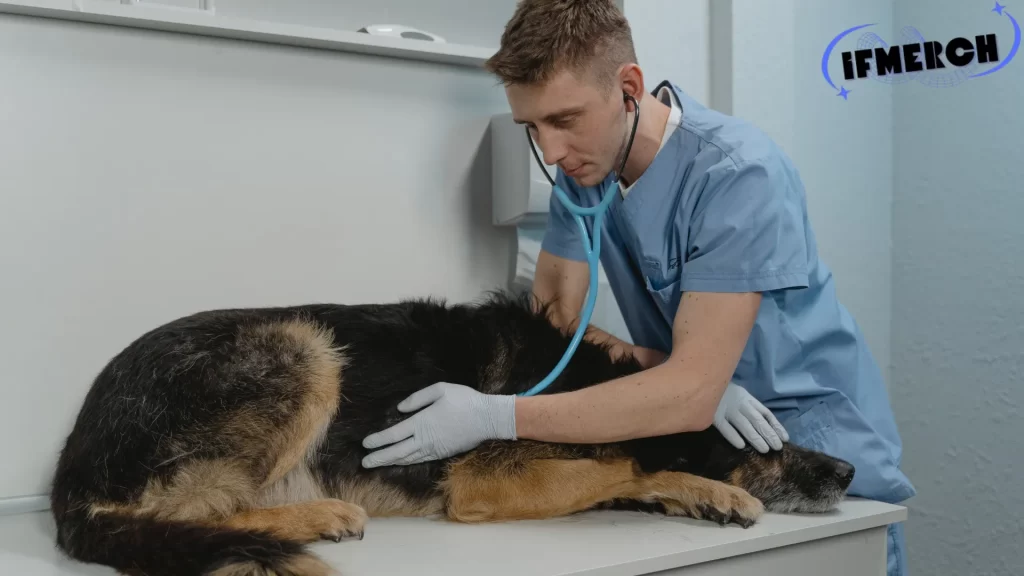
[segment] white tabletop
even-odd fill
[[[867,500],[849,499],[833,514],[791,515],[766,514],[756,525],[746,530],[734,525],[723,527],[708,522],[616,511],[591,512],[547,521],[526,521],[481,525],[463,525],[436,519],[406,518],[370,519],[362,541],[326,542],[313,545],[311,549],[346,576],[390,574],[519,576],[525,574],[541,576],[630,576],[679,567],[877,527],[906,520],[906,508]],[[53,524],[47,512],[0,517],[0,574],[114,576],[114,570],[74,563],[63,559],[53,546]]]

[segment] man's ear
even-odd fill
[[[622,92],[634,98],[639,103],[646,94],[642,69],[635,63],[629,63],[622,66],[619,73],[619,81]],[[624,96],[627,103],[627,108],[631,108],[628,97]]]

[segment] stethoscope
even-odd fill
[[[590,283],[587,298],[583,308],[580,322],[573,338],[558,364],[543,380],[519,396],[532,396],[546,389],[562,372],[576,350],[590,321],[596,300],[598,288],[601,229],[606,212],[615,194],[619,192],[618,182],[629,154],[637,128],[640,113],[638,102],[631,95],[624,93],[624,101],[629,100],[633,102],[635,113],[633,124],[616,177],[605,193],[600,203],[593,207],[585,208],[573,203],[546,170],[543,162],[538,154],[528,127],[526,131],[533,154],[545,175],[553,187],[553,191],[563,206],[573,215],[583,241],[590,273]],[[593,241],[591,241],[582,217],[588,215],[594,216]]]

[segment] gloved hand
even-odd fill
[[[388,447],[372,452],[363,459],[362,465],[367,468],[388,465],[406,465],[453,456],[472,449],[484,441],[494,439],[516,440],[514,409],[515,396],[483,394],[467,386],[443,382],[439,382],[412,394],[397,406],[401,412],[420,411],[387,429],[367,436],[363,442],[364,448],[372,449],[391,444]]]
[[[784,442],[789,440],[788,433],[768,408],[759,402],[741,386],[730,382],[716,411],[714,425],[732,445],[741,450],[745,445],[743,437],[757,450],[762,453],[768,453],[769,447],[781,451]]]

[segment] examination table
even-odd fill
[[[905,507],[851,498],[842,503],[836,512],[818,515],[791,515],[767,514],[754,526],[746,530],[734,525],[723,527],[709,522],[617,511],[595,511],[547,521],[526,521],[481,525],[463,525],[435,519],[369,519],[363,541],[327,542],[315,544],[310,548],[336,568],[342,576],[399,575],[422,576],[630,576],[646,574],[700,576],[791,576],[801,572],[816,576],[885,576],[887,525],[907,519]],[[0,516],[0,574],[43,576],[113,576],[116,572],[104,567],[79,564],[64,559],[53,545],[53,524],[47,511]]]

